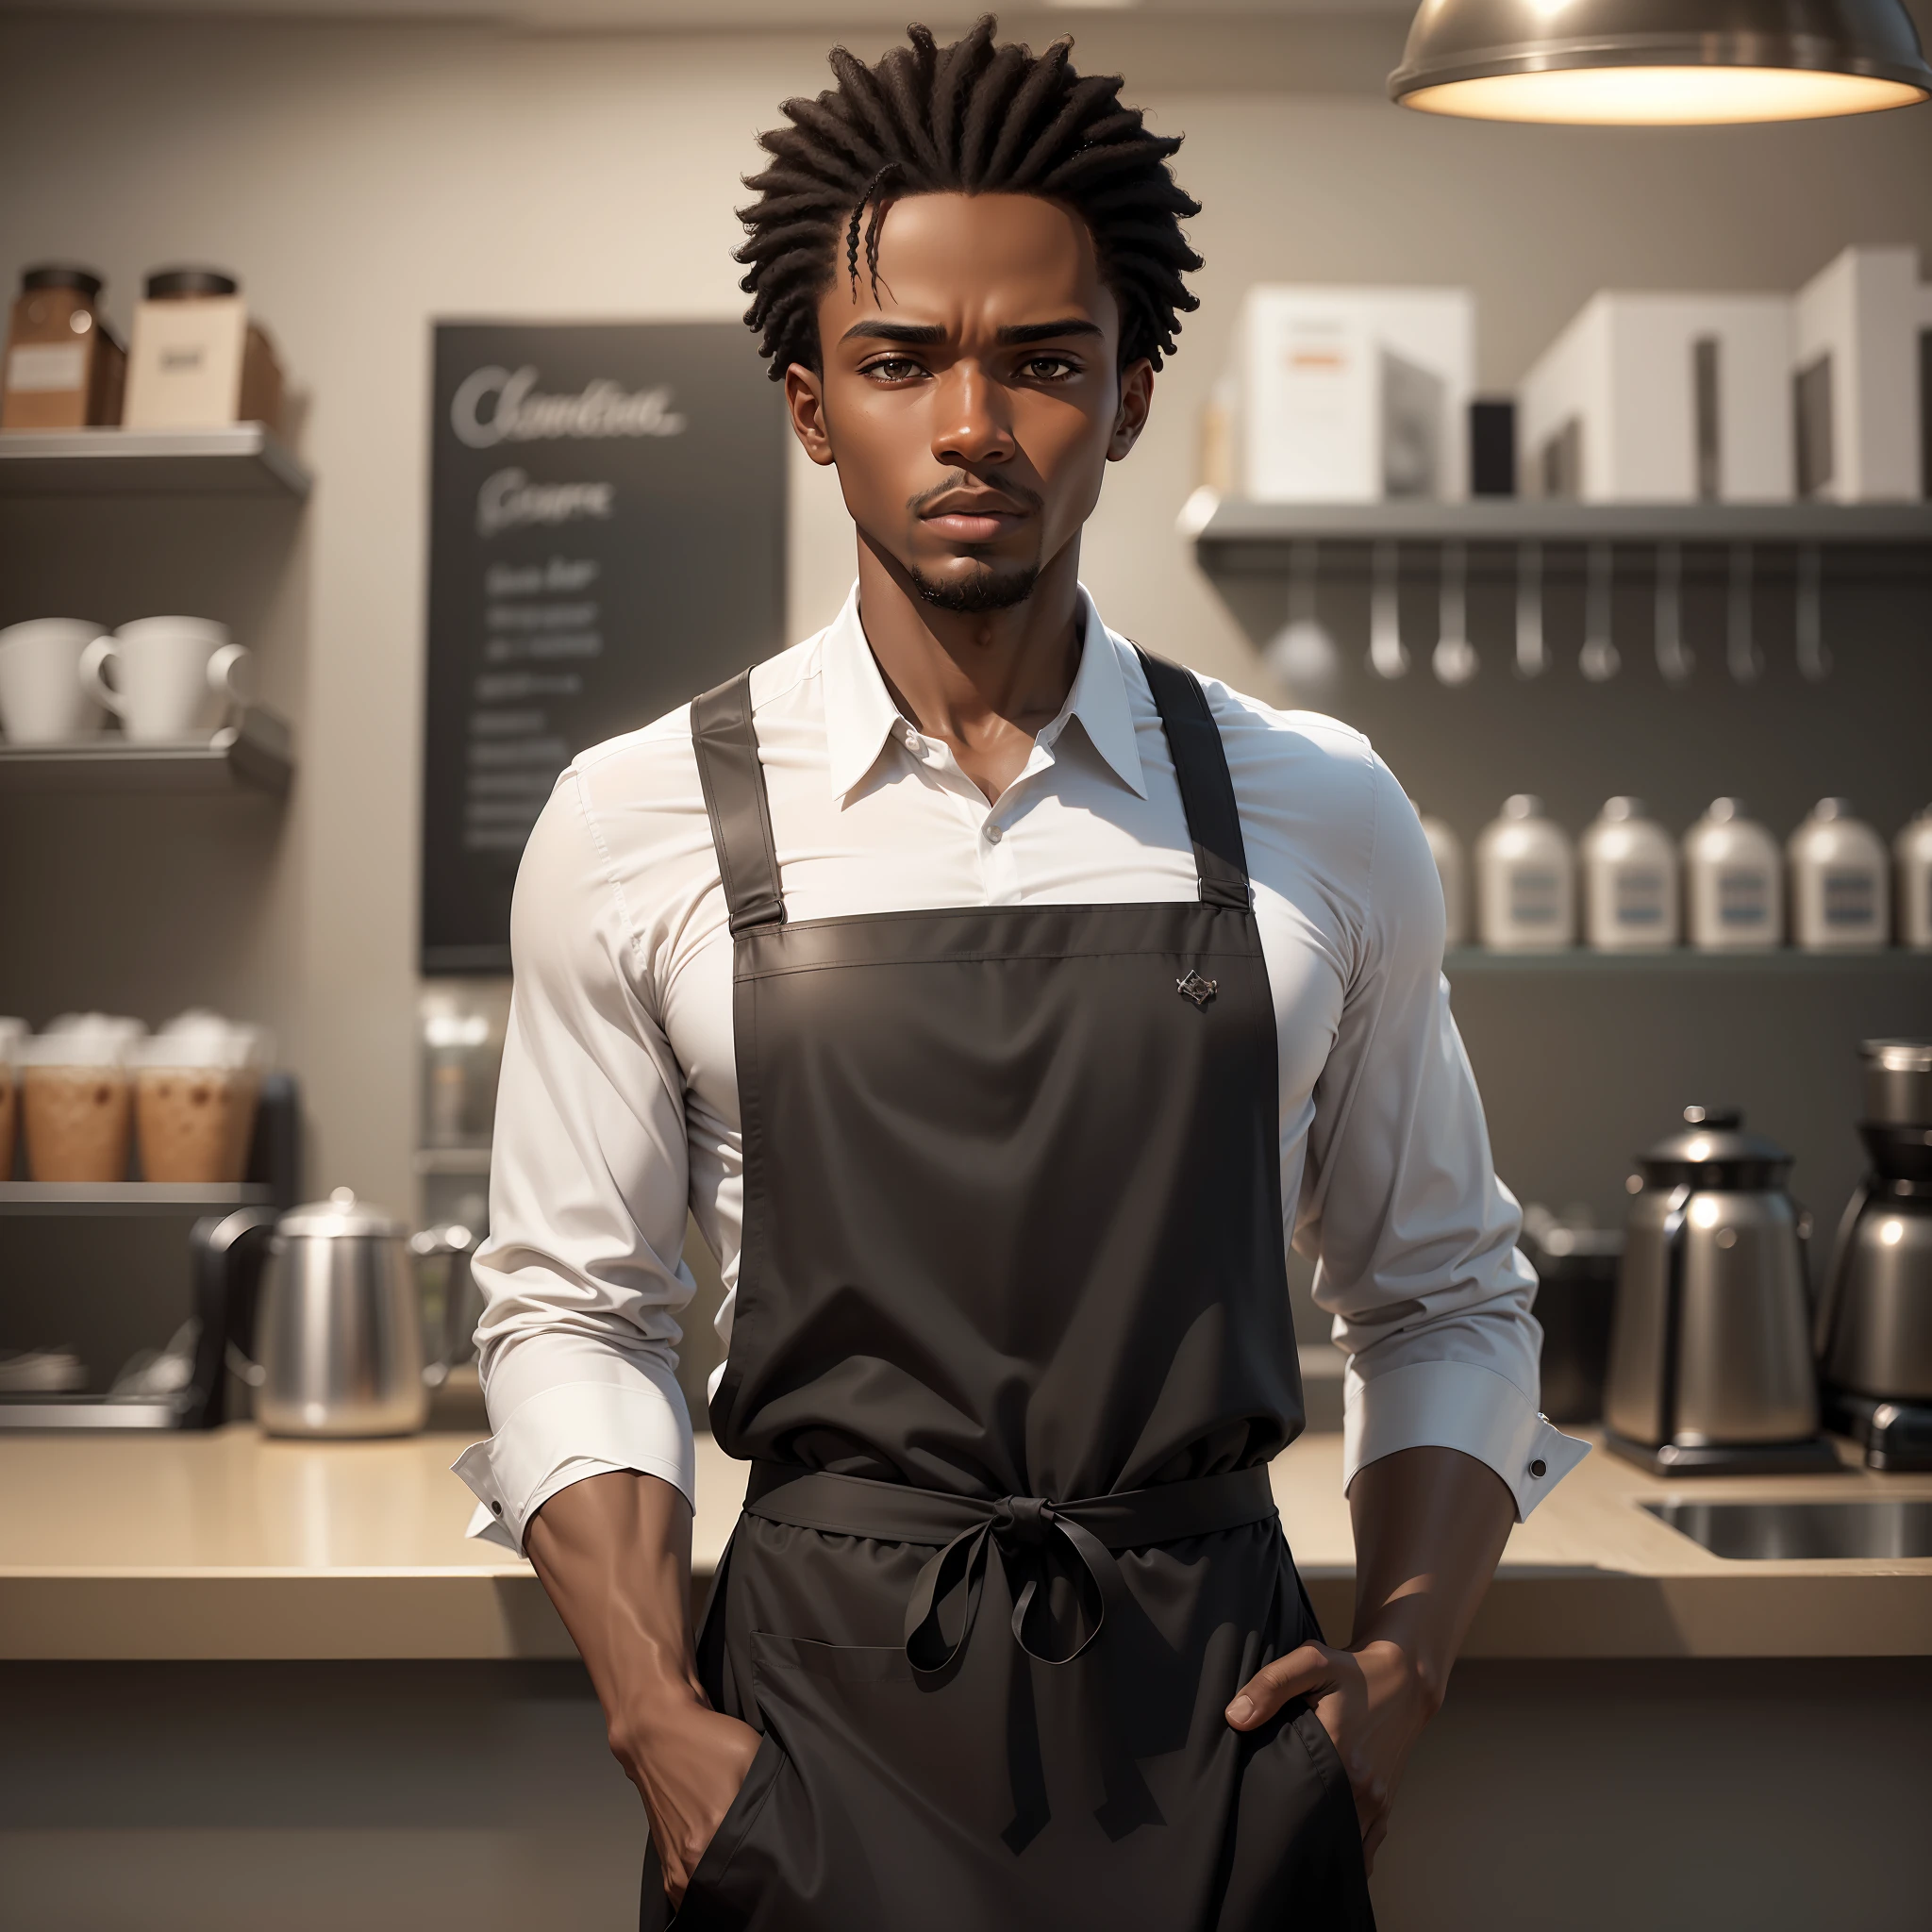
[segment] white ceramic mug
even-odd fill
[[[0,725],[8,740],[18,743],[49,743],[81,738],[98,730],[104,721],[100,708],[91,696],[79,670],[89,643],[100,635],[101,625],[88,619],[48,618],[17,624],[0,631]]]
[[[244,700],[239,674],[250,656],[245,647],[228,641],[226,628],[215,621],[187,617],[154,617],[135,621],[86,646],[79,673],[91,693],[120,718],[127,738],[136,741],[158,741],[206,734],[218,724],[228,706]],[[110,685],[105,674],[111,663],[116,675]]]

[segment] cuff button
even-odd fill
[[[1528,1474],[1535,1479],[1540,1479],[1545,1475],[1547,1468],[1546,1462],[1541,1458],[1531,1461],[1528,1467]]]
[[[500,1517],[503,1513],[503,1507],[500,1502],[491,1502],[490,1507],[493,1514]],[[1537,1473],[1541,1473],[1541,1465],[1538,1465]]]

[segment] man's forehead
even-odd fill
[[[842,260],[827,292],[828,305],[853,317],[880,316],[918,324],[1004,329],[1065,319],[1107,326],[1116,320],[1112,300],[1102,280],[1091,235],[1079,216],[1059,204],[1032,195],[932,193],[904,197],[890,204],[878,233],[876,289],[861,244],[856,291]]]

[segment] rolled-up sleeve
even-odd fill
[[[1588,1451],[1539,1414],[1541,1330],[1531,1311],[1537,1278],[1515,1246],[1522,1220],[1516,1201],[1496,1177],[1476,1083],[1452,1017],[1442,968],[1443,915],[1439,881],[1419,820],[1391,774],[1376,762],[1369,883],[1358,951],[1333,1049],[1317,1087],[1294,1241],[1318,1260],[1314,1292],[1349,1360],[1344,1382],[1344,1482],[1369,1463],[1411,1446],[1450,1446],[1493,1468],[1524,1518]]]
[[[680,1256],[687,1224],[688,1154],[681,1077],[648,994],[623,896],[575,769],[563,774],[525,850],[512,912],[513,1000],[498,1094],[491,1187],[491,1235],[474,1268],[486,1303],[476,1340],[492,1437],[466,1451],[455,1468],[480,1501],[471,1532],[520,1549],[530,1516],[566,1484],[610,1469],[647,1472],[693,1495],[691,1424],[675,1377],[680,1315],[694,1289]]]

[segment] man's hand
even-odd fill
[[[677,1907],[701,1858],[742,1785],[760,1742],[758,1733],[741,1722],[713,1710],[699,1693],[690,1698],[668,1700],[635,1719],[627,1715],[608,1725],[612,1752],[642,1797],[669,1898]]]
[[[1453,1449],[1423,1446],[1391,1455],[1361,1469],[1349,1490],[1357,1552],[1355,1631],[1349,1649],[1308,1642],[1259,1671],[1231,1700],[1226,1718],[1236,1730],[1253,1730],[1298,1695],[1309,1698],[1349,1776],[1370,1868],[1386,1834],[1395,1791],[1421,1731],[1440,1707],[1457,1650],[1496,1566],[1516,1514],[1513,1495],[1490,1467]]]
[[[1237,1730],[1255,1730],[1295,1698],[1307,1698],[1335,1744],[1352,1788],[1366,1866],[1371,1870],[1387,1829],[1395,1792],[1413,1746],[1440,1704],[1400,1645],[1386,1641],[1368,1643],[1358,1653],[1311,1641],[1268,1665],[1248,1681],[1228,1707],[1228,1721]]]

